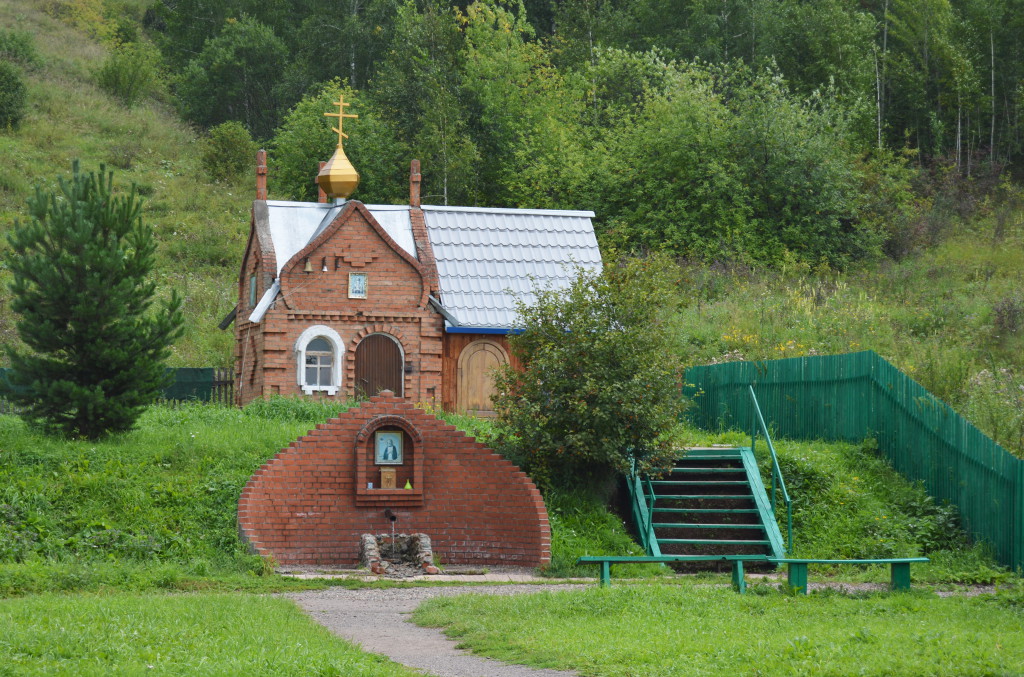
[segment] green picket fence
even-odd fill
[[[975,539],[990,543],[999,561],[1016,569],[1024,568],[1024,461],[1015,457],[950,408],[872,350],[845,355],[819,356],[758,362],[737,362],[691,368],[685,375],[686,392],[696,404],[689,414],[694,424],[705,429],[745,429],[752,412],[748,386],[752,385],[776,437],[856,441],[875,436],[881,452],[904,477],[921,482],[933,498],[957,505],[964,529]]]
[[[169,384],[164,390],[161,400],[170,403],[190,401],[197,401],[229,405],[233,404],[234,384],[232,368],[168,368]],[[15,409],[9,402],[0,398],[0,413],[13,413]],[[0,379],[6,379],[7,369],[0,368]]]

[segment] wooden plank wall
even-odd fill
[[[442,369],[442,408],[447,411],[454,411],[457,402],[458,366],[459,356],[464,348],[474,341],[483,339],[492,341],[502,347],[509,354],[512,367],[520,368],[519,362],[512,353],[506,337],[502,335],[486,334],[451,334],[445,333],[443,344]]]

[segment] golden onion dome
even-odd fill
[[[339,96],[339,101],[335,104],[340,110],[336,113],[324,113],[325,116],[339,118],[338,127],[331,129],[338,134],[338,143],[336,151],[318,174],[317,181],[322,190],[331,198],[348,198],[357,188],[359,181],[359,175],[343,150],[343,140],[349,136],[342,131],[344,118],[358,118],[358,115],[345,113],[344,108],[352,104],[343,102],[343,96]]]

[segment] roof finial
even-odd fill
[[[330,112],[323,115],[329,117],[338,117],[338,128],[331,127],[338,135],[338,144],[335,152],[327,163],[321,167],[317,180],[320,187],[328,196],[333,197],[348,198],[355,190],[359,182],[359,175],[345,154],[343,147],[343,140],[349,136],[343,132],[343,122],[345,118],[356,119],[358,115],[345,113],[345,107],[352,105],[343,101],[343,94],[339,94],[339,101],[333,104],[339,108],[337,113]]]
[[[337,128],[332,127],[332,131],[336,132],[339,136],[338,141],[338,147],[341,148],[343,144],[342,139],[347,139],[349,136],[342,131],[344,118],[350,118],[355,119],[359,117],[358,115],[345,113],[344,109],[352,104],[343,101],[343,94],[339,94],[339,101],[333,104],[339,107],[339,112],[335,113],[332,112],[324,113],[324,116],[331,117],[337,117],[339,120]]]

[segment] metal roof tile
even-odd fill
[[[516,301],[533,302],[535,288],[564,288],[569,284],[578,266],[588,270],[600,270],[601,260],[591,221],[593,212],[443,207],[424,207],[424,218],[437,262],[443,304],[464,326],[510,328],[514,326]]]

